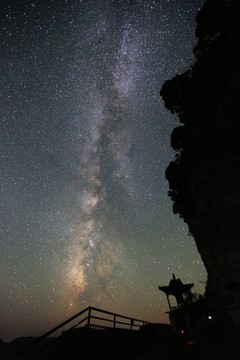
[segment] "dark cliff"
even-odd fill
[[[181,216],[188,225],[190,231],[193,236],[208,273],[208,281],[206,291],[206,297],[217,303],[232,304],[240,298],[240,150],[240,9],[239,0],[207,0],[197,16],[196,35],[198,42],[194,50],[196,60],[193,66],[185,73],[176,76],[164,84],[160,93],[168,109],[179,116],[180,126],[173,131],[171,139],[172,146],[176,151],[176,158],[169,165],[166,171],[166,177],[169,182],[169,194],[173,201],[173,211]]]

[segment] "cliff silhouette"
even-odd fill
[[[207,0],[197,16],[196,36],[198,41],[194,51],[196,61],[189,70],[165,82],[160,92],[167,108],[179,117],[180,125],[172,131],[171,140],[172,147],[176,150],[176,156],[166,170],[166,177],[169,182],[169,194],[173,202],[173,212],[179,214],[188,225],[189,229],[195,240],[208,274],[206,293],[209,308],[214,314],[219,326],[234,322],[239,322],[239,309],[238,304],[240,297],[240,229],[239,223],[240,203],[240,70],[240,5],[238,0]]]

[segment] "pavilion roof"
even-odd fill
[[[194,285],[193,283],[183,284],[181,280],[179,279],[175,279],[175,277],[172,279],[171,279],[168,286],[159,286],[159,290],[163,291],[166,295],[171,295],[176,296],[179,294],[184,294],[189,292]]]

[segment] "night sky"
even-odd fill
[[[172,202],[168,195],[168,184],[165,178],[165,169],[175,154],[170,145],[170,134],[179,122],[165,108],[159,93],[164,81],[188,69],[194,60],[192,53],[195,42],[195,16],[204,0],[44,0],[3,1],[1,8],[1,68],[0,79],[1,93],[0,132],[1,173],[0,321],[0,337],[7,341],[19,336],[39,335],[89,305],[154,322],[167,322],[167,302],[164,294],[159,292],[158,285],[167,285],[173,273],[184,282],[195,282],[194,290],[203,293],[206,272],[186,224],[172,212]]]

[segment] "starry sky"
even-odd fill
[[[184,282],[195,282],[194,290],[203,294],[206,272],[186,224],[172,212],[172,203],[168,195],[168,185],[164,171],[175,155],[170,146],[170,134],[179,121],[166,110],[159,93],[164,82],[189,68],[194,60],[192,53],[195,42],[195,16],[204,0],[33,0],[3,1],[0,9],[1,25],[0,35],[1,41],[1,109],[0,172],[1,176],[0,289],[0,338],[9,341],[18,336],[39,335],[79,311],[90,305],[118,313],[154,322],[168,322],[166,297],[158,289],[158,285],[167,285],[173,273]]]

